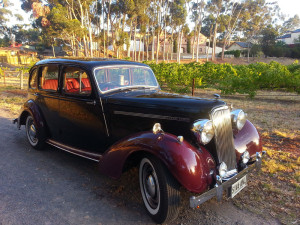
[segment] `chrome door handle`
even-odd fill
[[[92,105],[96,105],[96,101],[95,100],[91,102],[86,102],[87,104]]]

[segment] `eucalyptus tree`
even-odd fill
[[[193,39],[192,46],[192,59],[194,59],[195,47],[196,44],[196,60],[198,63],[199,53],[199,41],[202,27],[203,21],[205,14],[204,15],[205,9],[204,11],[205,7],[206,4],[204,0],[198,0],[194,2],[192,2],[192,13],[191,18],[194,23],[195,23]]]
[[[243,33],[248,43],[248,61],[249,63],[250,46],[250,42],[259,35],[259,32],[264,29],[267,25],[272,24],[276,14],[277,16],[279,11],[278,4],[275,2],[268,2],[265,0],[246,0],[245,3],[245,9],[242,14],[243,19],[240,22],[240,30],[244,32]]]
[[[180,51],[181,53],[180,44],[182,39],[183,33],[183,28],[185,24],[186,20],[187,12],[185,3],[187,3],[183,0],[174,0],[170,5],[170,10],[172,17],[172,24],[177,32],[177,60],[180,64]]]
[[[231,38],[233,34],[236,30],[238,28],[239,22],[243,19],[242,14],[245,10],[244,6],[245,8],[244,0],[238,1],[234,0],[230,0],[223,3],[225,3],[225,8],[224,12],[220,15],[220,21],[221,28],[223,35],[223,42],[221,58],[224,59],[224,56],[225,48],[230,44]]]
[[[230,0],[209,0],[207,3],[206,9],[211,15],[211,16],[214,20],[212,31],[212,60],[215,60],[216,49],[217,35],[219,26],[221,21],[220,20],[220,16],[225,10],[226,3]]]

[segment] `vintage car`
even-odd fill
[[[149,66],[141,63],[107,59],[50,59],[40,61],[31,68],[29,79],[28,98],[19,117],[13,121],[19,126],[25,125],[27,138],[31,146],[36,149],[42,149],[46,143],[68,152],[97,162],[102,173],[114,178],[119,178],[123,172],[132,167],[137,166],[141,194],[146,209],[151,218],[157,223],[173,220],[178,214],[180,202],[180,186],[191,192],[190,207],[197,208],[201,204],[215,196],[220,200],[226,190],[229,197],[233,197],[247,185],[247,173],[254,168],[260,168],[263,153],[261,138],[256,128],[246,118],[246,113],[239,109],[234,110],[224,102],[216,95],[211,99],[199,98],[162,92],[153,72]]]

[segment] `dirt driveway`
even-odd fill
[[[132,170],[124,174],[120,180],[113,180],[100,174],[97,169],[97,164],[91,161],[74,156],[51,147],[47,147],[45,151],[37,151],[31,148],[26,140],[24,128],[19,131],[11,122],[13,116],[0,108],[0,225],[15,224],[48,224],[64,224],[152,224],[143,207],[138,186],[136,170]],[[226,200],[219,204],[214,199],[202,205],[200,209],[194,210],[188,208],[188,197],[185,192],[183,199],[182,209],[178,219],[171,224],[279,224],[276,220],[268,217],[264,218],[245,210],[241,210],[234,206],[231,200]]]

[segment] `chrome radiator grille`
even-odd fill
[[[214,110],[213,111],[211,115],[211,119],[213,122],[214,127],[215,131],[215,142],[217,154],[219,161],[219,163],[224,162],[226,163],[228,170],[231,170],[236,168],[236,157],[234,145],[233,140],[232,124],[231,123],[230,111],[226,105],[225,107],[221,107]]]

